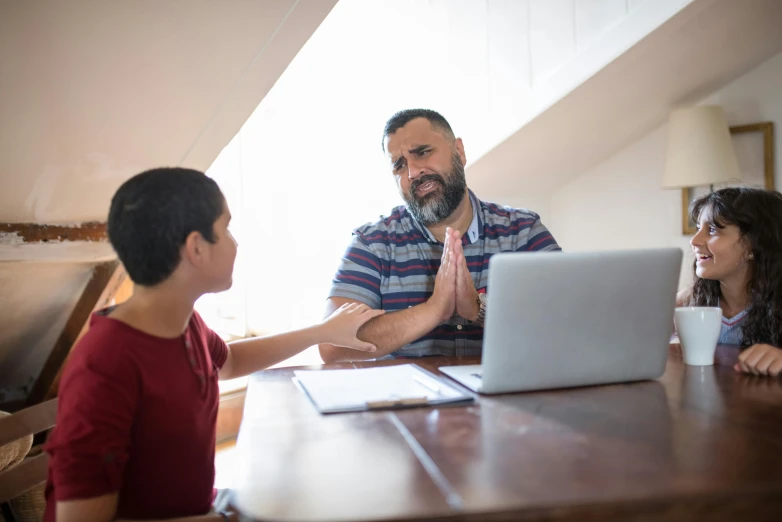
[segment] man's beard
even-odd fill
[[[406,204],[408,209],[415,219],[427,227],[437,224],[451,215],[463,200],[466,190],[466,181],[464,168],[458,155],[454,154],[452,158],[452,166],[450,172],[444,177],[438,174],[426,174],[416,179],[410,184],[408,193],[401,193]],[[440,184],[440,191],[436,189],[420,197],[415,196],[417,189],[423,184],[430,181]]]

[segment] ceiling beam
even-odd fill
[[[73,241],[92,241],[107,242],[107,226],[105,222],[86,222],[76,225],[53,225],[30,223],[0,223],[0,235],[9,235],[24,243],[39,243]]]

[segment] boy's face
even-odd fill
[[[222,213],[213,226],[215,239],[214,243],[205,242],[208,253],[207,262],[202,268],[207,279],[210,292],[219,292],[229,289],[232,285],[232,277],[234,264],[237,252],[237,244],[229,229],[231,215],[226,203]]]

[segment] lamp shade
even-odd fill
[[[718,106],[698,106],[693,108],[679,109],[672,112],[669,119],[667,149],[663,184],[663,188],[679,188],[711,185],[734,181],[740,178],[740,172],[728,125],[722,108]]]

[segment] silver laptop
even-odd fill
[[[664,371],[673,324],[673,314],[683,252],[677,248],[579,253],[499,253],[489,259],[488,296],[481,365],[439,367],[440,371],[478,393],[491,394],[625,382],[658,378]]]

